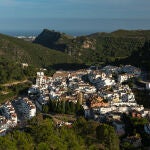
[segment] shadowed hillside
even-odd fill
[[[10,60],[16,61],[21,63],[23,62],[31,64],[37,66],[46,66],[55,64],[60,63],[69,63],[74,62],[72,58],[66,54],[65,54],[61,52],[43,47],[39,45],[24,41],[20,39],[15,38],[8,36],[0,34],[0,58],[4,58]]]
[[[60,33],[52,30],[52,31],[45,29],[44,29],[42,33],[35,39],[34,43],[37,43],[42,45],[46,47],[58,50],[63,51],[66,49],[66,44],[69,44],[70,40],[74,38],[73,37],[65,34],[66,33]]]
[[[142,59],[144,59],[148,52],[149,53],[147,48],[146,45],[148,42],[150,38],[150,30],[136,30],[130,31],[124,30],[120,30],[110,33],[96,33],[86,36],[80,36],[75,38],[71,38],[63,33],[63,34],[59,32],[54,31],[44,30],[35,40],[34,42],[45,46],[49,48],[53,48],[59,50],[59,51],[63,51],[77,60],[79,60],[89,65],[92,64],[97,64],[113,63],[119,60],[128,60],[128,64],[134,62],[129,58],[133,58],[135,53],[137,58],[135,59],[140,59],[140,61],[142,61],[140,57],[139,53],[142,53]],[[147,57],[146,60],[147,62]]]

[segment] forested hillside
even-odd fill
[[[20,39],[15,38],[0,34],[0,58],[4,58],[8,60],[12,60],[16,62],[22,63],[26,63],[31,64],[35,66],[46,66],[61,63],[69,63],[73,62],[73,59],[69,56],[61,52],[50,49],[45,48],[39,45],[24,41]]]
[[[119,62],[117,61],[124,60],[124,61],[128,60],[127,63],[133,63],[133,57],[136,53],[136,59],[140,60],[138,64],[139,65],[144,62],[148,67],[149,63],[147,59],[147,54],[149,54],[149,49],[148,45],[150,38],[150,30],[136,30],[134,31],[120,30],[110,33],[97,33],[86,36],[75,37],[70,38],[70,37],[55,31],[44,30],[35,40],[34,42],[45,46],[49,48],[54,48],[58,50],[66,52],[69,55],[73,57],[77,60],[79,60],[89,65],[94,63],[101,64]],[[142,59],[141,57],[142,54]]]
[[[44,67],[52,69],[58,69],[63,68],[67,69],[69,68],[74,69],[83,66],[87,65],[100,64],[113,64],[117,65],[124,64],[132,64],[145,69],[150,70],[150,63],[149,59],[150,53],[150,30],[134,31],[130,31],[120,30],[110,33],[98,33],[92,34],[88,36],[72,37],[67,35],[63,33],[59,33],[55,31],[44,30],[37,38],[34,42],[39,44],[36,44],[24,41],[23,40],[0,34],[0,64],[1,72],[0,70],[1,83],[8,82],[12,80],[18,80],[23,79],[30,74],[31,68],[25,71],[21,67],[21,63],[27,63],[31,66],[38,67]],[[49,49],[54,47],[56,50]],[[45,47],[38,45],[43,44]],[[59,52],[63,50],[65,52]]]
[[[27,78],[35,75],[35,68],[32,66],[30,66],[23,68],[21,64],[19,63],[17,63],[14,61],[4,59],[0,59],[0,84],[1,84],[14,81],[19,80],[27,79]]]
[[[75,121],[74,125],[66,127],[62,127],[58,128],[51,119],[45,119],[40,115],[38,115],[38,116],[29,121],[28,120],[28,124],[29,125],[24,128],[24,132],[23,133],[21,129],[19,130],[13,131],[3,137],[0,137],[0,150],[5,150],[3,149],[10,150],[99,150],[97,149],[104,150],[108,149],[113,150],[119,150],[119,139],[115,132],[114,128],[108,125],[100,125],[99,123],[92,121],[86,121],[84,118],[80,117]]]

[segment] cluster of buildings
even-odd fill
[[[145,117],[150,116],[150,112],[149,111],[144,109],[143,105],[140,105],[136,103],[134,92],[133,94],[132,90],[127,83],[128,80],[132,78],[136,78],[140,76],[141,75],[141,71],[140,69],[130,65],[129,65],[119,67],[113,66],[107,66],[101,69],[92,67],[88,70],[88,78],[90,83],[96,87],[97,91],[94,98],[93,96],[92,98],[89,105],[83,105],[85,112],[85,117],[88,118],[92,118],[100,122],[111,122],[112,124],[115,128],[118,135],[123,135],[125,132],[125,126],[122,120],[123,113],[128,114],[132,114],[134,113],[139,114],[135,117]]]
[[[30,119],[35,116],[36,116],[36,107],[34,103],[26,97],[22,98],[20,97],[16,100],[15,100],[12,102],[17,113],[20,120],[23,120]]]
[[[23,40],[31,42],[35,40],[36,36],[25,36],[19,35],[21,36],[15,36],[19,39],[23,39]]]
[[[85,83],[82,79],[83,76],[87,74],[86,70],[79,70],[77,71],[58,71],[52,76],[54,77],[46,77],[43,72],[37,72],[36,85],[33,85],[28,91],[29,96],[32,97],[35,95],[39,95],[38,98],[35,99],[35,103],[37,107],[41,110],[42,110],[42,106],[47,104],[50,98],[52,100],[67,101],[71,101],[75,103],[79,100],[82,102],[80,102],[82,105],[83,97],[83,96],[88,96],[88,94],[92,94],[96,92],[96,88],[88,83]]]
[[[0,106],[0,135],[5,135],[6,131],[10,128],[12,128],[16,126],[17,124],[17,115],[14,108],[11,103],[11,102],[8,101],[3,104],[5,105]]]
[[[51,77],[44,76],[44,72],[37,72],[36,84],[28,89],[28,94],[29,98],[19,98],[10,102],[6,102],[4,105],[0,106],[0,133],[4,133],[3,131],[8,129],[17,125],[18,121],[29,119],[36,115],[36,109],[42,111],[44,106],[48,104],[49,100],[56,101],[67,101],[75,103],[79,102],[83,106],[85,118],[92,119],[99,122],[111,122],[119,136],[125,134],[125,126],[122,120],[122,113],[131,114],[135,117],[143,117],[150,116],[150,112],[144,109],[142,105],[137,104],[134,94],[131,89],[127,83],[128,79],[140,77],[141,70],[136,67],[129,65],[118,67],[114,66],[107,66],[100,68],[92,66],[88,69],[83,69],[75,71],[58,71]],[[149,133],[149,125],[145,126],[145,130]]]
[[[39,95],[35,99],[35,103],[38,108],[42,111],[43,105],[47,104],[50,99],[54,101],[71,101],[75,103],[79,102],[83,106],[86,118],[91,118],[100,122],[103,122],[107,120],[113,120],[113,123],[119,135],[124,133],[124,124],[121,120],[121,115],[124,113],[128,114],[134,112],[138,112],[142,118],[149,115],[149,111],[146,111],[142,105],[138,105],[135,99],[134,94],[128,84],[123,84],[130,79],[139,77],[141,73],[140,69],[130,65],[121,66],[121,67],[111,66],[106,66],[102,68],[97,68],[99,67],[92,66],[88,69],[84,69],[75,71],[58,71],[51,77],[44,76],[44,72],[37,72],[36,84],[31,87],[28,91],[29,96]]]
[[[10,101],[5,102],[4,104],[0,106],[0,136],[5,135],[8,129],[9,131],[12,128],[16,127],[18,125],[19,121],[24,121],[24,119],[29,119],[35,116],[36,114],[36,108],[33,102],[31,101],[27,98],[19,98],[18,100],[14,100],[10,102]]]

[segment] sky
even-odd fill
[[[60,24],[65,25],[62,20],[69,19],[80,20],[85,19],[139,19],[150,20],[150,0],[0,0],[0,31],[5,30],[16,30],[14,29],[22,30],[23,28],[27,30],[35,28],[35,29],[39,29],[45,27],[43,26],[48,27],[49,24],[51,24],[50,27],[57,28],[60,19]],[[54,19],[54,23],[53,24],[49,21]]]

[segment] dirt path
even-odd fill
[[[53,120],[55,123],[60,123],[65,121],[69,121],[70,123],[70,121],[74,122],[76,119],[74,115],[60,114],[49,114],[41,113],[44,115],[50,116]]]
[[[2,84],[2,86],[9,86],[16,85],[21,83],[32,82],[30,81],[26,79],[27,80],[19,81],[12,82],[10,83]]]

